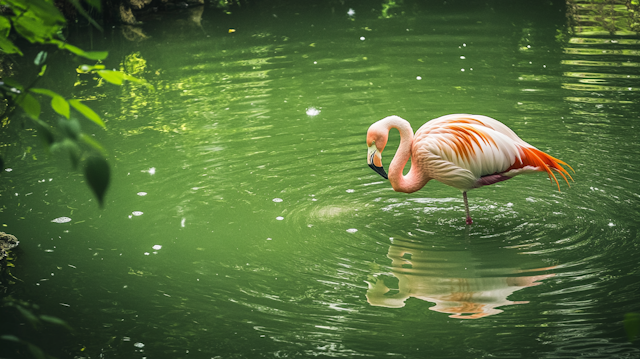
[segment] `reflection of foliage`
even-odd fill
[[[636,313],[627,313],[624,317],[624,327],[630,342],[634,341],[640,333],[640,314]]]
[[[227,14],[231,14],[230,7],[235,5],[240,6],[240,0],[214,0],[211,2],[215,5],[214,6],[222,10]]]
[[[127,73],[134,75],[139,75],[143,74],[147,64],[146,60],[142,58],[140,52],[138,52],[127,55],[123,63],[123,70]]]
[[[30,325],[22,327],[22,332],[19,337],[15,335],[4,335],[0,336],[0,347],[3,348],[3,352],[7,353],[13,350],[15,354],[23,357],[30,356],[38,359],[55,358],[43,351],[34,341],[41,341],[49,336],[42,333],[47,327],[55,326],[56,329],[61,327],[71,331],[71,327],[64,321],[56,317],[42,314],[37,314],[39,310],[39,306],[20,300],[16,300],[9,296],[3,299],[2,303],[0,303],[0,316],[3,321],[16,323],[25,321]],[[27,340],[25,337],[32,337]],[[18,318],[11,320],[13,317]]]
[[[575,33],[599,35],[611,34],[624,35],[630,35],[640,33],[640,0],[567,0],[567,6],[568,18],[572,29]]]
[[[398,8],[403,5],[403,0],[384,0],[382,4],[382,7],[381,14],[380,18],[390,18],[394,16],[393,11],[394,9]]]

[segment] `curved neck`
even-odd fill
[[[420,171],[418,166],[413,163],[406,176],[403,175],[403,171],[408,161],[412,156],[413,139],[414,135],[410,124],[405,120],[397,116],[390,116],[382,120],[386,128],[386,134],[391,128],[395,128],[400,132],[401,141],[397,151],[389,167],[389,173],[388,177],[391,184],[395,191],[402,192],[411,193],[420,189],[430,180]]]

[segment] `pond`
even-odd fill
[[[31,329],[19,314],[4,322],[2,330],[32,341],[53,356],[82,358],[279,358],[283,357],[506,358],[640,357],[639,344],[628,342],[623,323],[624,314],[639,311],[640,140],[639,37],[634,33],[601,33],[569,26],[570,9],[562,2],[385,2],[381,4],[348,1],[306,4],[255,2],[225,13],[210,6],[148,15],[140,26],[114,26],[103,33],[81,26],[71,29],[70,42],[86,50],[109,50],[106,68],[122,69],[153,84],[154,90],[135,84],[113,86],[73,71],[81,62],[64,53],[51,56],[52,74],[40,84],[66,96],[85,100],[106,121],[107,131],[84,120],[83,127],[108,149],[112,178],[103,209],[66,157],[47,156],[36,136],[8,149],[0,181],[1,229],[21,240],[11,273],[17,280],[8,288],[13,298],[35,304],[31,311],[63,319],[73,330],[51,325]],[[556,187],[544,174],[527,175],[469,192],[474,225],[466,226],[461,191],[433,181],[413,194],[399,193],[367,166],[365,135],[370,124],[392,114],[408,119],[414,130],[430,119],[453,113],[481,114],[501,120],[527,142],[574,167],[573,180]],[[387,166],[400,141],[393,131],[383,159]]]

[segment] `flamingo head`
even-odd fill
[[[386,145],[387,139],[385,136],[378,136],[379,132],[374,130],[373,125],[369,130],[367,135],[367,139],[368,151],[367,160],[369,167],[373,169],[376,173],[380,174],[383,178],[388,179],[388,175],[384,169],[382,163],[381,153]]]

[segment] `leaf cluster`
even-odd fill
[[[0,94],[14,107],[21,108],[33,122],[47,149],[53,152],[66,152],[75,170],[82,161],[87,182],[95,194],[101,207],[110,179],[110,173],[106,158],[106,151],[96,140],[82,132],[80,121],[73,115],[76,113],[106,130],[105,123],[97,113],[78,99],[68,99],[49,89],[35,87],[36,81],[46,75],[48,52],[43,50],[34,58],[34,64],[39,67],[39,72],[33,84],[25,86],[11,79],[1,79],[0,84]],[[85,51],[66,42],[62,30],[66,24],[66,20],[51,0],[0,0],[0,5],[9,10],[0,15],[0,50],[6,54],[23,56],[22,51],[10,40],[13,32],[33,43],[55,46],[59,49],[98,63],[94,65],[81,65],[75,70],[79,73],[95,73],[111,84],[121,85],[128,81],[151,87],[147,82],[120,71],[108,70],[100,62],[108,56],[107,51]],[[41,103],[38,98],[48,101],[53,111],[59,115],[57,130],[41,119]],[[101,30],[98,24],[87,14],[79,0],[67,0],[95,26]],[[100,10],[100,0],[84,0],[89,5]],[[0,172],[3,168],[4,162],[0,157]]]

